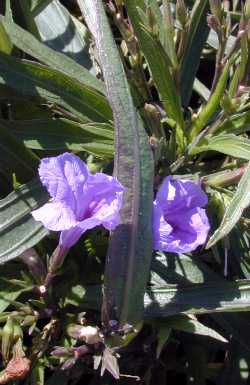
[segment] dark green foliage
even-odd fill
[[[115,384],[121,372],[119,383],[128,385],[140,379],[143,384],[243,385],[249,383],[250,237],[249,225],[250,181],[250,148],[248,135],[250,126],[249,72],[250,64],[250,2],[206,0],[81,0],[75,1],[5,0],[0,6],[0,148],[0,296],[1,375],[8,375],[8,365],[17,357],[27,357],[32,364],[23,375],[6,379],[27,385],[74,384]],[[82,158],[93,172],[113,173],[126,188],[120,226],[110,235],[100,227],[86,232],[67,255],[60,269],[51,270],[51,263],[57,256],[58,234],[50,232],[31,216],[31,211],[51,199],[37,178],[39,159],[60,154],[70,150]],[[152,252],[152,201],[162,179],[169,174],[200,181],[209,198],[208,213],[211,229],[207,244],[189,255]],[[98,365],[107,371],[100,377]],[[96,340],[90,344],[89,329]]]

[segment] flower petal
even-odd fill
[[[60,235],[60,239],[59,243],[61,247],[64,251],[66,251],[72,247],[73,245],[77,243],[84,231],[81,227],[77,226],[76,226],[66,230],[62,231]]]
[[[172,214],[168,219],[169,223],[163,218],[159,224],[155,219],[154,224],[154,231],[155,235],[154,240],[154,248],[158,250],[179,253],[190,252],[194,250],[200,245],[204,244],[205,242],[210,228],[208,219],[205,210],[198,207],[185,212],[180,216]],[[171,234],[164,231],[165,227],[170,224],[172,228]],[[154,209],[154,218],[158,216]]]
[[[56,201],[65,201],[74,210],[76,210],[78,200],[80,197],[85,183],[89,175],[86,164],[78,157],[69,153],[65,153],[56,157],[42,158],[39,169],[39,173],[41,181],[44,184],[51,196]]]
[[[42,222],[47,229],[55,231],[59,231],[68,229],[77,224],[74,213],[70,207],[65,206],[63,202],[52,202],[44,205],[40,208],[31,212],[31,213],[35,220]]]
[[[97,173],[89,178],[85,188],[88,194],[88,199],[89,201],[88,206],[83,216],[85,218],[93,218],[98,224],[102,224],[106,228],[110,230],[114,229],[120,222],[120,217],[119,212],[122,206],[122,200],[124,188],[118,181],[116,178],[107,175],[102,173]],[[85,220],[81,222],[82,224]]]
[[[173,230],[170,224],[165,220],[163,210],[160,208],[162,207],[155,202],[154,201],[153,210],[153,237],[154,249],[157,250],[164,250],[164,248],[163,248],[167,242],[168,238],[172,231]]]
[[[175,179],[171,176],[167,176],[164,180],[156,196],[156,200],[162,207],[164,211],[165,215],[173,212],[187,210],[197,207],[202,207],[207,204],[208,200],[206,193],[201,189],[200,185],[193,182],[193,181],[181,179]]]

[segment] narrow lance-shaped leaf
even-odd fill
[[[210,150],[217,151],[227,155],[248,160],[250,160],[250,140],[245,138],[239,137],[235,135],[231,134],[220,134],[222,135],[213,136],[209,138],[205,138],[201,143],[201,144],[197,146],[192,149],[191,154],[194,155],[198,153]]]
[[[124,69],[104,11],[103,2],[99,0],[77,0],[94,37],[107,89],[107,94],[113,110],[115,125],[115,174],[126,189],[121,216],[121,223],[112,235],[108,252],[105,276],[105,291],[103,316],[108,315],[119,319],[120,324],[129,323],[133,324],[142,318],[143,304],[143,297],[149,273],[151,254],[151,228],[153,162],[148,140],[141,120],[134,107]]]
[[[9,22],[4,18],[2,16],[1,20],[13,44],[20,49],[26,53],[51,67],[60,71],[68,75],[77,80],[83,84],[91,87],[102,93],[105,93],[105,87],[102,82],[93,76],[89,71],[79,64],[64,54],[56,51],[42,43],[37,39],[30,33],[26,31],[19,26],[13,22]]]
[[[250,311],[250,281],[245,279],[236,281],[228,281],[221,279],[222,280],[200,284],[191,284],[182,286],[178,285],[167,285],[148,288],[144,297],[144,316],[145,320],[149,320],[167,317],[180,314],[205,314],[223,312]],[[81,295],[79,305],[82,308],[98,309],[100,304],[101,286],[92,286],[85,287],[83,295]]]
[[[196,73],[200,62],[201,53],[208,36],[209,30],[206,19],[207,14],[207,0],[197,0],[194,5],[191,13],[190,20],[190,24],[188,28],[187,40],[183,54],[182,58],[181,69],[181,82],[180,80],[181,89],[182,103],[184,106],[188,106],[192,92],[193,87]]]
[[[232,200],[227,208],[225,213],[221,224],[211,237],[208,242],[207,247],[208,248],[212,246],[221,239],[225,237],[233,228],[240,218],[242,214],[244,209],[250,204],[250,163],[249,163],[243,176],[240,181],[237,189],[232,199]]]
[[[15,258],[29,248],[32,247],[48,234],[48,231],[38,222],[36,222],[30,214],[31,211],[47,201],[49,197],[39,182],[35,181],[21,187],[7,196],[5,199],[0,200],[0,236],[1,240],[0,247],[0,264]]]
[[[76,80],[56,70],[32,62],[19,60],[7,55],[0,54],[0,83],[15,90],[22,95],[38,99],[44,99],[52,103],[55,103],[71,111],[82,120],[88,121],[109,122],[112,118],[111,110],[105,97],[93,89],[80,83]]]
[[[12,120],[8,121],[4,120],[0,120],[0,124],[10,128],[15,137],[23,141],[26,147],[33,149],[49,151],[47,150],[65,151],[63,150],[80,151],[84,151],[95,154],[97,156],[106,156],[113,159],[114,151],[113,139],[114,133],[112,125],[104,123],[92,123],[82,124],[66,119],[34,119],[32,120],[26,120],[22,121],[18,120]]]
[[[223,281],[219,282],[213,282],[205,284],[194,284],[187,286],[166,285],[166,286],[149,289],[145,295],[144,301],[145,311],[144,313],[146,318],[161,318],[180,313],[191,314],[202,314],[218,312],[243,311],[249,311],[250,307],[250,280],[240,280],[235,282]]]
[[[136,34],[143,53],[147,61],[154,81],[161,98],[162,102],[167,113],[176,123],[176,131],[178,143],[181,149],[184,150],[184,133],[183,135],[184,123],[183,114],[181,108],[180,98],[178,94],[175,81],[171,72],[171,62],[159,41],[141,25],[140,18],[137,8],[137,0],[126,0],[125,3]]]

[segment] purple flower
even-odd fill
[[[102,225],[109,230],[114,229],[120,222],[119,212],[122,205],[122,198],[124,189],[117,179],[102,173],[90,174],[86,164],[78,157],[69,153],[65,153],[59,156],[42,159],[39,168],[39,175],[42,183],[47,189],[51,197],[51,201],[40,208],[32,212],[34,219],[42,222],[47,229],[55,231],[61,231],[59,244],[62,250],[66,251],[77,242],[80,237],[86,230]]]
[[[178,179],[174,180],[171,176],[167,176],[164,180],[156,196],[153,209],[153,222],[154,248],[155,250],[179,253],[194,251],[198,246],[205,243],[210,226],[205,210],[201,208],[207,204],[208,200],[207,195],[204,193],[199,185],[189,180]]]

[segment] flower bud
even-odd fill
[[[222,4],[221,0],[209,0],[211,12],[215,17],[218,20],[219,24],[222,20]]]
[[[10,352],[13,342],[14,325],[13,322],[12,318],[9,317],[6,322],[5,326],[4,326],[2,331],[2,335],[1,352],[3,357],[5,361],[8,361],[9,355],[10,357]]]
[[[71,355],[72,353],[72,349],[63,347],[58,346],[60,347],[55,347],[53,351],[50,353],[52,356],[59,357],[67,357]]]
[[[246,0],[244,10],[245,14],[247,19],[250,19],[250,0]]]
[[[188,13],[185,5],[184,0],[177,0],[176,5],[176,14],[177,18],[182,26],[185,26],[187,21],[188,15]]]
[[[46,270],[42,260],[41,259],[37,253],[35,249],[31,248],[22,253],[20,257],[22,261],[26,264],[30,272],[38,281],[41,281],[45,278],[46,274]]]

